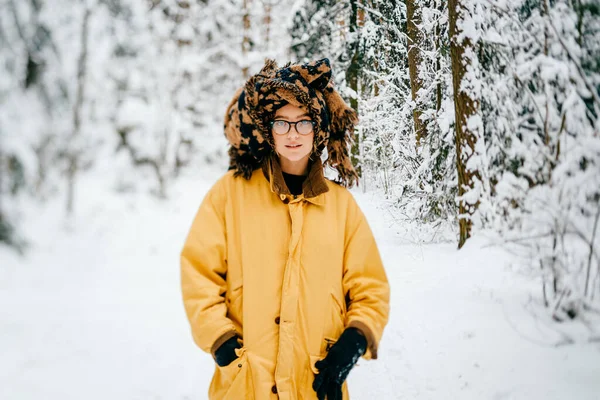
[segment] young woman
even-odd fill
[[[377,359],[377,349],[389,312],[389,286],[373,235],[360,209],[347,188],[358,179],[347,153],[357,118],[332,86],[329,60],[279,68],[271,60],[236,93],[225,115],[225,132],[230,144],[230,171],[218,181],[206,195],[195,218],[181,254],[181,272],[183,299],[194,340],[201,349],[212,354],[217,366],[209,390],[209,399],[295,399],[349,399],[345,379],[359,358]],[[324,178],[324,166],[335,167],[339,176],[336,183]],[[323,163],[320,157],[326,148],[327,160]]]

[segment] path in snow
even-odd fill
[[[77,223],[65,228],[58,205],[46,209],[27,223],[27,232],[35,245],[24,259],[0,247],[0,399],[17,400],[49,399],[66,400],[205,399],[214,363],[192,343],[179,292],[179,252],[195,211],[211,182],[188,180],[177,185],[167,203],[143,196],[106,195],[103,185],[95,181],[82,182]],[[499,250],[486,249],[474,240],[460,252],[448,244],[422,246],[404,243],[388,225],[386,214],[377,209],[369,195],[356,194],[378,240],[392,287],[391,319],[381,342],[379,361],[361,361],[350,377],[352,399],[600,399],[600,349],[598,345],[576,345],[556,348],[532,342],[554,343],[557,338],[541,325],[534,325],[521,306],[528,300],[528,285],[508,269],[509,258]]]

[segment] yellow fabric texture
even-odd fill
[[[181,280],[184,305],[195,342],[204,351],[214,353],[216,346],[237,332],[244,346],[236,352],[239,358],[224,368],[216,366],[209,390],[209,400],[245,399],[283,399],[287,400],[316,399],[312,386],[316,370],[313,363],[325,357],[329,348],[337,339],[346,327],[353,326],[361,330],[369,342],[365,359],[377,358],[377,347],[388,319],[389,309],[389,285],[373,235],[363,214],[348,190],[327,180],[324,192],[310,198],[281,193],[271,168],[270,177],[257,169],[249,180],[233,176],[232,170],[224,175],[207,193],[196,215],[181,254]],[[344,399],[350,398],[344,383]]]

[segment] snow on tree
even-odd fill
[[[477,55],[477,46],[481,29],[478,25],[480,14],[477,2],[469,2],[462,0],[450,0],[448,4],[449,18],[450,49],[452,62],[453,92],[455,111],[455,131],[458,186],[459,218],[459,249],[471,235],[472,219],[483,195],[484,187],[484,174],[486,158],[483,137],[483,126],[480,113],[481,97],[481,87],[479,61]]]
[[[517,249],[526,262],[539,277],[541,284],[541,298],[557,321],[573,318],[590,309],[599,309],[600,277],[599,239],[597,234],[600,205],[600,139],[598,135],[598,114],[600,106],[598,99],[599,71],[592,60],[599,37],[597,14],[587,2],[543,1],[538,2],[524,1],[515,3],[495,4],[490,9],[494,16],[497,38],[501,37],[504,49],[495,51],[495,55],[504,59],[494,63],[504,66],[504,75],[498,67],[488,77],[497,89],[504,83],[509,87],[501,93],[498,104],[489,104],[496,108],[499,122],[496,127],[490,124],[490,153],[494,155],[490,176],[495,184],[494,194],[484,218],[492,222],[504,239]]]

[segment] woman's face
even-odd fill
[[[276,152],[279,156],[280,163],[283,171],[292,174],[301,175],[306,174],[308,167],[308,160],[313,148],[314,131],[311,119],[307,111],[303,109],[290,104],[288,104],[278,109],[273,119],[273,125],[271,130],[274,141]],[[286,133],[282,133],[289,129]]]

